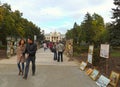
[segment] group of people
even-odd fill
[[[27,43],[26,43],[24,39],[21,39],[19,42],[17,49],[17,64],[19,72],[18,75],[22,75],[23,77],[23,79],[27,79],[29,70],[30,60],[32,63],[32,74],[34,77],[36,69],[35,61],[36,57],[35,54],[36,56],[37,46],[34,42],[33,38],[29,37],[28,36]],[[65,49],[65,47],[63,43],[61,42],[57,43],[53,43],[52,47],[50,47],[51,50],[54,54],[54,60],[57,60],[59,63],[60,61],[63,62],[63,53]],[[45,51],[47,47],[44,43],[44,51]],[[26,65],[25,63],[26,61]]]
[[[54,60],[57,60],[59,63],[61,59],[61,62],[63,62],[63,53],[65,49],[65,47],[63,43],[61,42],[58,43],[53,43],[53,48],[52,46],[51,50],[54,54]]]
[[[35,56],[37,48],[37,46],[34,42],[33,38],[32,37],[28,37],[27,42],[27,44],[26,44],[24,39],[21,39],[19,42],[19,44],[17,48],[17,64],[19,71],[18,75],[22,75],[23,77],[23,79],[27,79],[29,70],[30,60],[32,63],[32,75],[34,76],[35,75],[36,65],[35,67],[35,62],[36,56]],[[25,67],[25,63],[26,61],[26,65]]]
[[[58,42],[51,42],[47,45],[48,44],[44,42],[43,44],[44,52],[48,47],[51,51],[52,53],[53,51],[54,55],[53,59],[56,61],[56,59],[59,63],[61,59],[61,62],[63,62],[63,53],[65,49],[65,46],[64,45],[60,40],[58,44]]]

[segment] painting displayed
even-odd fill
[[[101,44],[100,51],[100,57],[107,58],[109,58],[109,44]]]
[[[91,54],[92,56],[93,52],[94,46],[92,45],[89,46],[88,54]]]
[[[87,60],[91,65],[92,63],[93,51],[94,46],[92,45],[89,46],[88,55],[88,60]]]
[[[110,75],[110,84],[115,87],[117,87],[117,85],[119,78],[120,74],[113,71],[112,71]]]
[[[110,81],[111,80],[106,77],[102,75],[101,75],[97,81],[96,84],[100,87],[107,87],[108,83],[109,84]]]
[[[70,57],[71,56],[73,56],[73,39],[69,39],[71,40],[66,40],[65,50],[65,54]]]
[[[83,70],[86,68],[87,65],[88,64],[82,61],[80,65],[80,69]]]
[[[92,73],[91,72],[90,77],[94,80],[96,80],[99,73],[99,71],[95,69],[94,69]]]
[[[88,54],[88,60],[87,60],[91,65],[92,63],[92,55],[90,54]]]
[[[90,75],[92,73],[93,69],[91,68],[89,68],[86,72],[87,75]]]

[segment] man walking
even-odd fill
[[[63,62],[63,53],[65,48],[61,41],[60,41],[56,48],[57,48],[58,54],[58,60],[56,61],[60,62],[60,58],[61,58],[61,62]]]
[[[28,43],[26,47],[24,54],[23,52],[24,56],[26,53],[28,55],[26,61],[25,73],[23,79],[27,79],[29,70],[29,66],[31,60],[32,63],[32,75],[35,75],[35,70],[36,68],[35,63],[35,59],[36,57],[35,56],[37,48],[37,45],[33,42],[33,38],[29,37],[28,39]]]

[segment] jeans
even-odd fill
[[[20,73],[21,71],[24,72],[24,61],[22,64],[22,70],[21,67],[21,62],[18,62],[17,65]]]
[[[35,63],[35,57],[28,57],[26,60],[26,62],[25,73],[24,77],[27,78],[29,70],[30,60],[32,63],[32,73],[34,76],[36,68]]]
[[[57,51],[55,51],[54,54],[54,60],[57,60]]]
[[[59,62],[61,58],[61,62],[63,62],[63,52],[58,52],[58,62]]]

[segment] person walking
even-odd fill
[[[23,75],[24,71],[24,67],[25,57],[22,53],[25,51],[25,40],[23,39],[22,38],[19,42],[17,49],[17,64],[19,71],[18,75]],[[22,64],[22,69],[21,67]]]
[[[47,45],[44,41],[43,45],[44,51],[45,52],[47,48]]]
[[[58,56],[58,60],[56,61],[60,62],[60,58],[62,63],[63,61],[63,53],[65,48],[61,41],[60,41],[58,45],[57,46]]]
[[[31,60],[32,63],[32,74],[34,77],[36,69],[35,62],[36,57],[35,54],[36,56],[37,45],[33,42],[33,38],[31,37],[28,38],[28,43],[26,47],[25,52],[23,52],[24,56],[26,54],[29,56],[26,58],[26,62],[25,73],[23,79],[27,79],[29,70],[29,66]]]
[[[57,43],[53,43],[53,47],[52,50],[54,54],[54,60],[57,60],[57,51],[56,46],[57,48]]]

